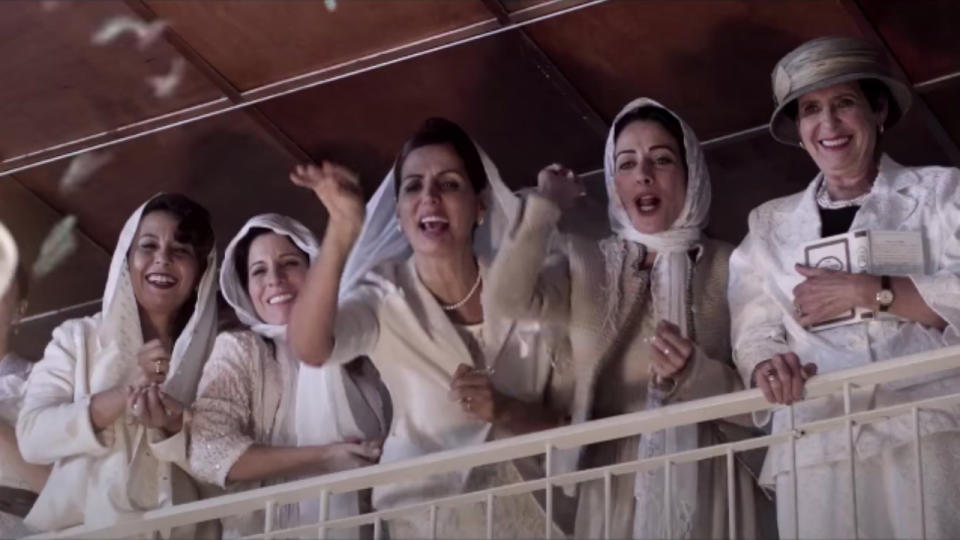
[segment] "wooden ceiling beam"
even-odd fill
[[[245,102],[240,90],[199,53],[190,43],[172,28],[167,28],[163,35],[166,41],[194,68],[198,71],[213,85],[221,91],[232,104],[239,104]],[[251,107],[244,107],[243,111],[293,158],[299,162],[307,162],[312,161],[306,151],[298,145],[258,109]],[[135,13],[147,22],[155,21],[159,16],[142,0],[125,0],[125,4]]]
[[[860,0],[840,0],[841,4],[852,18],[866,39],[870,40],[882,48],[893,61],[893,68],[903,80],[913,85],[902,64],[877,27],[869,18],[861,5]],[[953,139],[919,92],[913,91],[913,108],[920,116],[930,130],[934,138],[955,166],[960,166],[960,145]],[[913,86],[915,91],[917,86]]]

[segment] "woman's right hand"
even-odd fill
[[[374,464],[379,460],[381,452],[381,442],[374,440],[363,441],[359,440],[332,444],[321,447],[321,454],[320,464],[321,472],[333,472],[353,469]]]
[[[585,192],[581,182],[574,171],[561,164],[554,163],[541,170],[538,174],[538,192],[543,196],[556,204],[563,210],[571,208],[579,197],[585,196]]]
[[[817,365],[812,363],[802,364],[797,355],[792,353],[774,355],[771,359],[766,360],[757,365],[753,373],[753,381],[755,386],[761,389],[768,402],[788,405],[804,398],[804,390],[805,382],[817,373]]]
[[[362,228],[365,210],[362,189],[358,176],[347,168],[324,160],[320,166],[310,164],[297,166],[290,175],[290,179],[295,185],[312,190],[324,205],[329,215],[329,225],[344,233],[354,235],[352,239],[356,237]]]

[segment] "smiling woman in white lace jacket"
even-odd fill
[[[731,257],[729,291],[735,361],[745,382],[759,386],[772,402],[790,403],[801,398],[803,384],[815,365],[819,373],[851,368],[957,343],[960,329],[960,171],[950,167],[902,167],[880,151],[881,135],[903,115],[910,103],[910,88],[892,76],[883,51],[855,38],[822,38],[804,44],[781,60],[773,74],[779,105],[771,121],[771,132],[781,143],[801,143],[821,171],[804,191],[765,203],[749,214],[749,234]],[[920,533],[918,499],[913,471],[912,422],[908,415],[857,426],[854,431],[857,501],[861,513],[859,537],[916,537]],[[796,441],[799,489],[799,530],[802,537],[853,537],[846,430],[804,435]],[[801,267],[804,244],[828,235],[862,229],[880,231],[918,231],[925,256],[924,272],[885,280],[878,275],[826,271]],[[954,537],[960,529],[956,478],[960,473],[960,406],[924,408],[920,413],[925,475],[927,532],[933,537]],[[859,411],[960,391],[960,376],[950,372],[924,378],[853,389],[851,410]],[[790,453],[785,444],[771,447],[760,481],[777,487],[780,534],[794,535]],[[794,403],[795,422],[804,423],[841,414],[845,409],[842,395]],[[812,326],[856,307],[893,313],[900,317],[878,319],[815,331]],[[773,414],[773,431],[787,430],[789,410],[781,409]],[[893,302],[881,305],[880,291],[892,287]]]

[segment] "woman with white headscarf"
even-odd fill
[[[379,457],[380,441],[387,428],[375,378],[351,377],[343,366],[301,367],[286,339],[286,327],[292,307],[312,263],[316,262],[319,246],[313,234],[298,221],[278,214],[262,214],[249,219],[227,247],[220,275],[221,292],[247,329],[221,333],[217,338],[200,382],[191,429],[190,464],[194,475],[207,482],[235,491],[309,475],[344,470],[370,464]],[[312,503],[280,507],[275,530],[318,521],[318,508]],[[261,533],[264,521],[262,511],[224,519],[224,538]],[[335,518],[354,516],[361,511],[358,493],[332,495],[328,517]],[[302,444],[297,432],[324,430],[321,439]],[[315,370],[310,386],[298,388],[300,370]],[[317,395],[308,408],[299,408],[301,391]],[[358,537],[357,530],[343,531],[345,537]]]
[[[569,207],[583,191],[572,171],[555,163],[539,173],[539,188],[525,199],[524,209],[491,270],[490,293],[494,306],[511,317],[531,318],[568,327],[575,366],[571,410],[574,423],[737,390],[742,387],[730,359],[726,300],[727,264],[731,246],[704,237],[710,201],[710,184],[703,153],[692,130],[674,114],[651,99],[641,98],[626,105],[615,119],[607,140],[604,160],[610,222],[614,235],[600,242],[556,233],[562,209]],[[665,538],[670,530],[676,538],[726,537],[726,474],[722,459],[674,466],[672,500],[664,501],[662,469],[642,474],[613,477],[611,531],[603,531],[603,483],[589,483],[581,486],[575,536],[587,538],[608,537]],[[591,446],[580,456],[581,466],[588,468],[695,448],[723,440],[742,430],[731,424],[717,422],[678,428]],[[740,466],[736,485],[739,537],[755,537],[753,483],[745,468]],[[552,263],[547,259],[550,245],[564,255]],[[672,506],[670,527],[663,519],[665,503]]]
[[[559,425],[563,418],[549,409],[544,397],[551,375],[551,352],[535,325],[521,325],[487,308],[481,298],[481,288],[487,268],[516,209],[516,199],[499,178],[496,168],[460,127],[445,119],[430,119],[405,143],[393,168],[367,206],[366,219],[356,176],[334,165],[300,168],[291,176],[295,183],[312,189],[328,210],[329,219],[320,255],[295,306],[289,336],[301,359],[312,364],[341,363],[366,353],[379,369],[392,397],[393,422],[383,447],[381,462],[392,462],[481,443],[493,438]],[[529,461],[521,461],[493,467],[444,473],[373,488],[373,502],[376,509],[394,508],[489,485],[518,481],[537,472]],[[533,537],[545,534],[544,515],[531,495],[493,505],[497,537]],[[481,504],[459,509],[439,509],[438,537],[479,537],[485,533],[485,519]],[[388,524],[392,537],[431,537],[426,511]]]
[[[111,263],[100,314],[66,321],[56,329],[41,361],[32,369],[17,426],[17,439],[26,461],[55,466],[25,522],[37,530],[50,531],[80,524],[103,526],[134,517],[143,512],[195,499],[198,492],[186,472],[186,408],[192,403],[203,366],[212,345],[216,323],[216,255],[209,213],[197,203],[180,194],[161,194],[139,207],[123,227]],[[207,531],[190,525],[161,533],[175,537],[195,537]]]

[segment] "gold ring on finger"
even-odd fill
[[[162,374],[162,365],[160,361],[156,361],[155,364],[155,374],[159,375]]]

